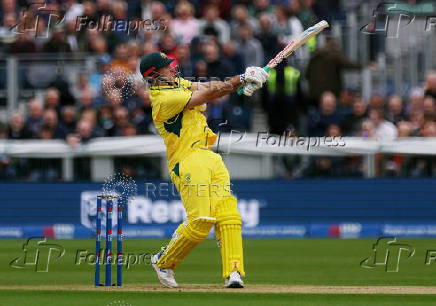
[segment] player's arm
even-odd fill
[[[197,82],[193,83],[191,87],[193,91],[191,98],[186,107],[191,108],[206,103],[215,99],[220,98],[233,92],[237,90],[242,84],[240,76],[235,76],[230,79],[226,81],[221,81],[201,82],[203,83]]]
[[[248,96],[252,95],[254,91],[262,87],[262,84],[268,79],[268,75],[261,67],[248,67],[244,74],[233,77],[226,81],[214,81],[202,83],[196,82],[192,83],[191,90],[193,90],[191,98],[186,108],[192,108],[196,106],[201,105],[210,101],[224,96],[236,91],[241,85],[244,85],[244,94]]]

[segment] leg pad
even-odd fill
[[[243,263],[243,251],[241,229],[242,221],[241,223],[241,218],[237,209],[236,197],[230,196],[218,202],[216,206],[216,227],[215,227],[217,242],[221,250],[223,269],[223,278],[227,278],[232,271],[238,271],[243,277],[245,274]]]
[[[171,240],[157,262],[157,266],[160,268],[169,268],[173,269],[183,261],[183,260],[197,244],[203,241],[208,235],[211,229],[216,222],[216,219],[211,217],[199,217],[195,219],[186,221],[179,226],[174,233]]]

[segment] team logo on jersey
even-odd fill
[[[186,181],[189,183],[191,178],[191,174],[189,173],[188,172],[185,176]]]

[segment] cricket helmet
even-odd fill
[[[172,63],[174,60],[167,57],[167,55],[161,52],[152,52],[142,57],[140,64],[140,72],[143,78],[144,77],[153,77],[154,73],[159,69],[168,65]]]

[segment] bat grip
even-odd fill
[[[243,93],[243,87],[245,86],[242,86],[238,89],[237,94],[240,95]],[[267,66],[264,66],[263,69],[267,72],[271,69]]]

